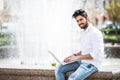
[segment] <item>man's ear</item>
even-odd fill
[[[87,15],[86,20],[90,21],[89,20],[89,17]]]

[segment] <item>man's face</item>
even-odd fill
[[[88,25],[87,20],[87,19],[79,15],[79,16],[76,17],[75,20],[76,18],[77,23],[81,29],[86,29]]]

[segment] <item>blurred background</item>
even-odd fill
[[[78,9],[82,9],[86,10],[89,16],[90,20],[91,23],[96,27],[102,31],[104,37],[105,49],[105,58],[102,70],[108,70],[116,72],[120,70],[120,50],[120,0],[0,0],[0,67],[3,68],[7,67],[20,68],[26,68],[24,67],[31,68],[52,68],[56,65],[50,65],[53,64],[58,64],[56,60],[49,54],[48,50],[50,50],[61,61],[66,57],[70,55],[79,51],[79,46],[81,31],[76,23],[76,22],[72,17],[73,12]]]

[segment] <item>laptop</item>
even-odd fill
[[[71,64],[69,63],[77,62],[75,61],[67,62],[67,63],[63,61],[62,63],[52,52],[48,50],[48,51],[53,57],[56,61],[62,65]]]

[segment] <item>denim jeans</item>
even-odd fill
[[[94,65],[86,63],[81,63],[80,61],[76,61],[76,62],[65,65],[61,65],[57,66],[57,69],[56,67],[55,72],[56,80],[65,80],[65,76],[66,72],[71,71],[76,71],[72,73],[68,78],[68,80],[83,80],[93,73],[98,71],[98,70]]]

